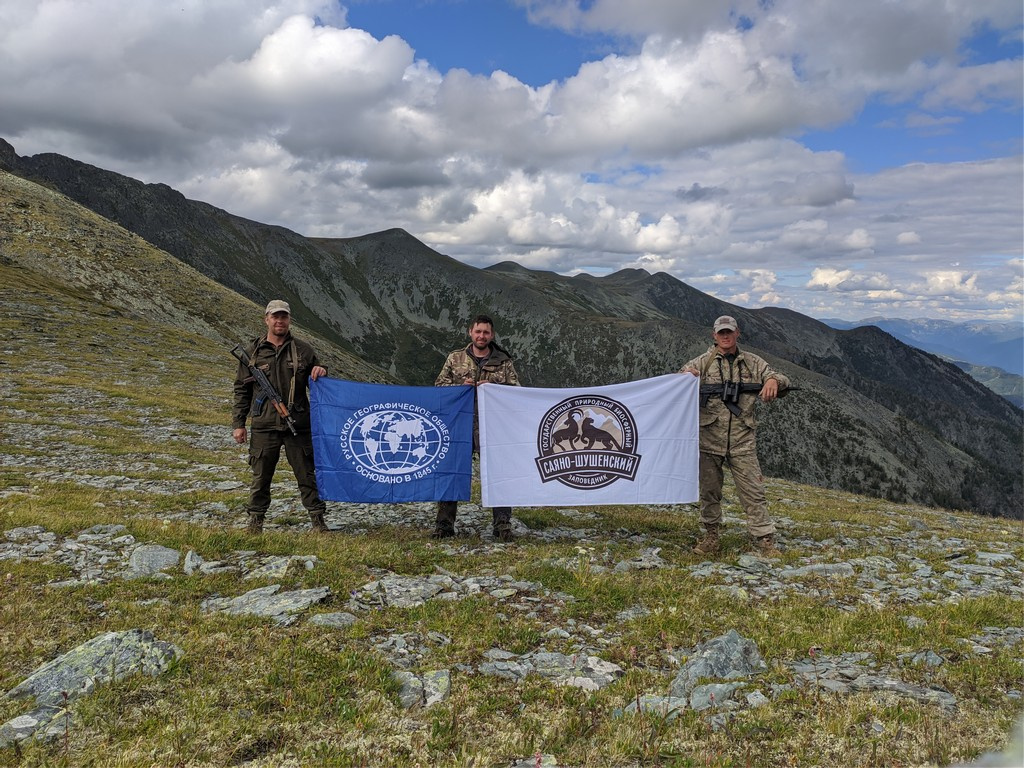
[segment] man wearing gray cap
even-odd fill
[[[234,383],[233,436],[237,443],[244,444],[247,439],[246,420],[251,416],[251,438],[249,444],[249,461],[253,475],[247,511],[249,533],[261,533],[271,499],[271,485],[282,447],[292,468],[300,490],[302,503],[309,513],[312,529],[320,534],[328,531],[324,516],[326,505],[320,498],[316,486],[307,384],[308,377],[314,380],[327,374],[311,345],[292,336],[290,306],[281,299],[268,302],[264,316],[267,332],[254,340],[246,351],[250,361],[265,374],[293,421],[294,433],[279,411],[257,390],[249,368],[240,361]]]
[[[776,556],[780,554],[775,545],[775,525],[768,513],[763,480],[756,453],[756,416],[754,408],[758,398],[765,402],[771,402],[790,386],[788,377],[775,371],[759,356],[740,350],[737,344],[740,333],[736,320],[730,316],[721,316],[715,320],[712,333],[714,344],[708,351],[684,364],[679,372],[701,377],[701,395],[699,417],[699,480],[702,523],[705,529],[705,537],[692,549],[696,554],[707,555],[716,553],[720,545],[722,490],[725,464],[728,463],[755,547],[764,556]]]

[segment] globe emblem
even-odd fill
[[[442,437],[439,429],[427,419],[417,414],[394,410],[381,410],[364,417],[353,426],[349,440],[349,447],[355,460],[366,468],[382,474],[399,475],[410,473],[428,466],[438,457],[442,447]]]

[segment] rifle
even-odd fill
[[[245,382],[253,381],[259,390],[260,396],[256,401],[256,409],[259,410],[265,400],[269,400],[293,435],[298,435],[296,424],[287,407],[278,394],[264,372],[253,363],[240,343],[231,350],[231,354],[247,367],[252,375]]]
[[[749,392],[760,392],[763,387],[763,383],[749,383],[728,381],[723,383],[704,385],[699,387],[700,407],[706,407],[711,395],[718,395],[725,404],[726,408],[734,415],[738,416],[742,413],[738,403],[740,393]],[[793,387],[778,390],[778,397],[783,397],[790,391],[799,388]]]

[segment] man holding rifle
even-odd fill
[[[290,330],[291,318],[289,305],[281,300],[273,300],[267,305],[264,318],[268,332],[255,340],[247,351],[238,347],[232,352],[239,360],[234,386],[233,437],[238,444],[245,444],[247,440],[246,420],[250,415],[252,431],[249,443],[249,461],[253,475],[247,511],[248,519],[247,532],[261,534],[271,499],[271,485],[282,447],[292,468],[300,490],[302,503],[309,514],[313,531],[323,533],[328,531],[324,516],[327,506],[319,497],[316,485],[307,384],[307,378],[317,379],[327,373],[310,345],[292,336]]]
[[[709,555],[716,553],[720,547],[721,502],[725,463],[728,462],[741,504],[747,517],[748,530],[758,551],[768,557],[780,555],[774,540],[775,526],[767,510],[763,478],[756,453],[756,416],[754,410],[756,399],[771,402],[789,387],[789,378],[775,371],[759,356],[740,350],[737,343],[740,334],[736,320],[728,315],[715,319],[712,335],[714,345],[705,353],[683,365],[680,371],[701,377],[701,393],[699,417],[699,480],[702,523],[705,529],[705,537],[692,549],[696,554]]]

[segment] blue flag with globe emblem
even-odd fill
[[[310,382],[311,422],[317,485],[321,498],[331,501],[381,503],[425,501],[459,501],[471,499],[474,400],[472,386],[422,387],[373,384],[322,377]]]

